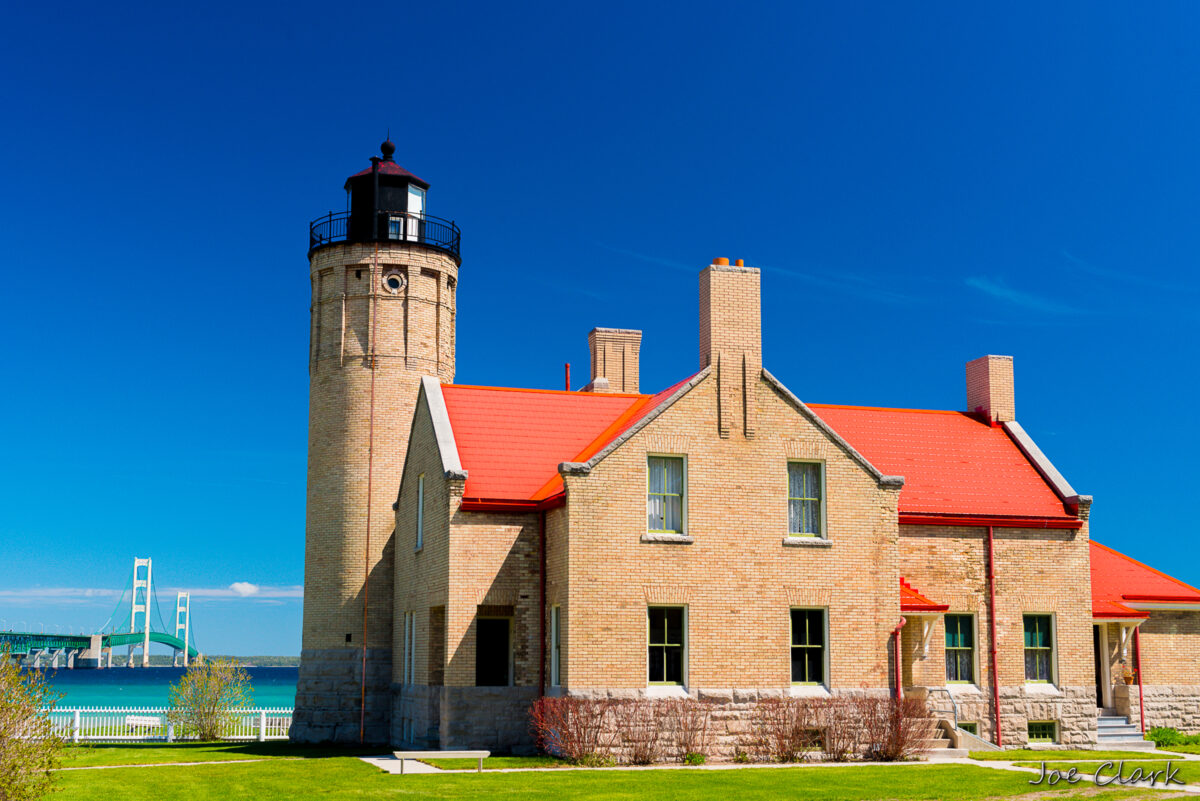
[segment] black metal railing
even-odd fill
[[[379,211],[374,239],[378,241],[414,242],[446,252],[456,258],[460,257],[461,231],[454,222],[429,215],[392,211]],[[371,231],[367,231],[365,236],[355,232],[355,236],[351,237],[351,212],[330,213],[316,219],[310,225],[310,252],[326,245],[351,239],[355,241],[373,241]],[[367,223],[371,220],[368,212]]]

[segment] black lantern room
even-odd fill
[[[348,194],[349,211],[341,214],[333,213],[313,221],[310,227],[310,251],[335,242],[363,243],[392,241],[425,245],[449,253],[459,260],[460,232],[454,222],[431,216],[426,211],[426,194],[430,184],[394,162],[395,145],[389,140],[381,144],[381,155],[370,158],[371,166],[349,177],[344,186]]]

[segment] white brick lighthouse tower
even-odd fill
[[[394,145],[386,140],[369,167],[346,180],[349,211],[325,215],[311,223],[309,256],[312,293],[309,365],[310,389],[303,635],[302,653],[291,738],[303,742],[384,742],[388,741],[393,621],[393,514],[421,375],[452,382],[455,369],[455,317],[460,238],[456,224],[426,214],[427,183],[393,161]]]

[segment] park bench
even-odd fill
[[[162,720],[160,716],[132,715],[125,716],[125,725],[131,730],[136,732],[139,729],[145,728],[152,729],[162,727]]]
[[[425,751],[393,751],[394,756],[401,761],[400,766],[400,774],[404,774],[404,759],[453,759],[458,758],[478,760],[477,772],[481,772],[483,760],[490,756],[490,751],[482,750],[429,750]]]

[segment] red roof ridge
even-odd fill
[[[927,414],[957,415],[971,417],[975,417],[972,413],[964,411],[925,409],[918,409],[891,407],[862,406],[839,404],[805,403],[811,408],[827,408],[871,411],[904,412]]]
[[[570,395],[585,397],[591,397],[610,398],[614,397],[637,398],[649,398],[654,396],[637,393],[598,393],[581,391],[557,390],[537,388],[508,387],[460,384],[443,384],[443,388],[502,391],[507,392],[521,392],[551,394]]]
[[[1194,593],[1200,595],[1200,590],[1154,568],[1108,546],[1102,544],[1094,539],[1090,539],[1091,544],[1099,547],[1125,560],[1162,577]],[[1122,594],[1122,598],[1127,598],[1132,597]]]

